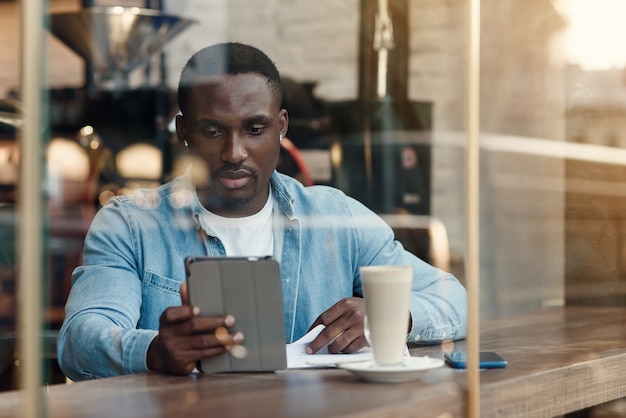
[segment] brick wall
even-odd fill
[[[319,0],[314,2],[301,0],[165,0],[166,12],[199,21],[165,46],[168,85],[175,87],[181,68],[192,53],[205,46],[219,41],[232,40],[250,43],[261,48],[271,56],[283,74],[300,81],[313,81],[317,83],[316,94],[327,100],[354,99],[357,93],[358,67],[359,0]],[[559,62],[550,46],[551,38],[558,30],[559,18],[540,0],[502,2],[498,0],[483,0],[482,66],[483,130],[557,139],[563,138],[563,90],[558,71]],[[434,128],[440,130],[461,130],[464,125],[465,63],[464,3],[457,1],[425,0],[409,0],[409,19],[410,26],[409,93],[410,99],[431,101],[434,105]],[[4,46],[0,52],[0,98],[19,83],[19,20],[16,3],[0,3],[0,40]],[[45,37],[49,49],[48,74],[49,83],[54,87],[83,85],[83,61],[53,36],[47,33]],[[51,3],[51,11],[77,10],[80,6],[80,0],[56,0]],[[141,2],[131,0],[109,1],[101,0],[101,4],[120,4],[135,5]],[[528,35],[528,28],[536,26],[537,15],[541,17],[542,26]],[[525,11],[526,23],[517,17]]]
[[[223,41],[237,41],[251,44],[265,51],[275,62],[282,74],[299,81],[317,81],[316,95],[331,100],[355,97],[357,88],[358,26],[358,0],[320,0],[313,2],[305,0],[284,1],[274,0],[248,0],[214,1],[192,0],[182,2],[171,0],[166,3],[168,11],[182,16],[198,19],[198,23],[182,34],[167,47],[168,69],[168,84],[175,86],[182,66],[193,52],[213,43]]]

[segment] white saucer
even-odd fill
[[[390,383],[405,382],[415,380],[426,370],[441,367],[445,362],[441,359],[437,359],[425,356],[421,357],[406,357],[403,365],[393,366],[376,366],[372,360],[366,361],[338,364],[339,368],[349,371],[354,375],[366,381],[384,383]]]

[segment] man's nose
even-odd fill
[[[247,152],[245,146],[245,142],[238,134],[233,134],[228,136],[224,143],[222,154],[222,159],[233,164],[239,163],[247,158]]]

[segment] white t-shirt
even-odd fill
[[[257,213],[247,217],[233,218],[222,217],[207,210],[203,211],[201,216],[205,225],[210,225],[218,237],[224,245],[227,256],[250,256],[261,257],[273,255],[273,233],[272,216],[274,201],[271,192],[267,201],[263,208]]]

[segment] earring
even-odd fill
[[[186,140],[184,140],[183,143],[185,147],[189,147],[188,141]]]
[[[281,133],[279,136],[279,142],[282,142],[283,138],[283,136]]]

